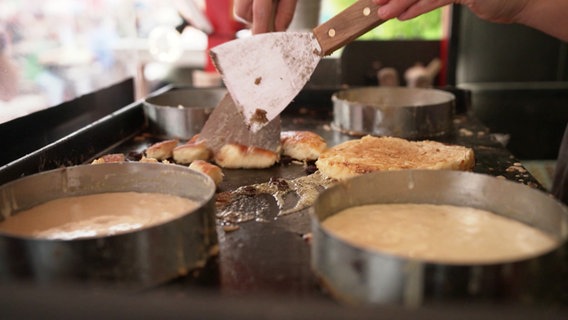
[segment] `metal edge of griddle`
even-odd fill
[[[148,124],[143,109],[143,99],[126,106],[109,115],[90,124],[58,140],[5,165],[0,168],[0,185],[23,176],[58,167],[83,163],[106,150],[112,152],[114,148],[124,143],[138,133],[143,133]],[[459,113],[454,120],[454,132],[448,136],[435,140],[445,143],[458,143],[473,148],[476,154],[477,164],[473,171],[494,175],[501,175],[508,179],[527,184],[540,189],[544,189],[540,183],[529,173],[520,174],[515,170],[507,172],[507,168],[520,169],[514,164],[519,162],[504,146],[490,139],[488,129],[474,117],[467,113]],[[292,117],[292,121],[286,121],[293,128],[283,128],[283,130],[296,130],[332,119],[332,104],[331,95],[341,88],[312,88],[303,90],[283,113],[283,119]],[[187,86],[167,85],[149,94],[149,98],[172,91],[187,88]],[[318,132],[328,137],[335,137],[339,132],[328,132],[324,129]],[[471,137],[461,136],[459,132],[460,128],[473,133]],[[309,121],[313,117],[317,117],[320,121]],[[300,120],[306,124],[298,124],[295,120]]]
[[[46,145],[54,142],[113,112],[114,112],[135,101],[133,79],[129,78],[93,92],[78,96],[72,99],[5,122],[0,123],[0,156],[0,167],[18,159]]]
[[[116,112],[77,131],[61,139],[0,168],[0,184],[15,179],[19,177],[62,166],[81,164],[105,152],[119,152],[131,143],[137,135],[146,133],[146,120],[142,106],[142,100],[124,107]],[[460,119],[464,119],[464,123],[454,122],[454,135],[443,142],[450,143],[457,141],[461,144],[472,147],[479,153],[479,161],[474,171],[496,175],[502,175],[508,179],[515,180],[516,172],[506,172],[507,168],[517,161],[505,147],[492,141],[485,135],[476,134],[488,129],[476,119],[461,114]],[[342,139],[349,139],[353,138],[325,128],[331,120],[331,95],[336,89],[307,89],[300,93],[283,115],[290,127],[285,127],[286,130],[314,130],[337,143]],[[150,94],[151,97],[180,87],[172,86],[166,86]],[[468,136],[460,136],[458,130],[464,128],[475,134]],[[259,266],[250,266],[250,270],[265,270],[265,262],[261,261]],[[256,280],[255,275],[251,275],[250,281],[263,281],[262,277]],[[273,168],[274,174],[282,173],[279,168]],[[290,238],[299,239],[297,234],[289,234]],[[271,230],[283,230],[280,225]],[[301,262],[307,257],[295,257]],[[269,172],[263,171],[264,176],[270,176]],[[256,283],[247,283],[247,285],[264,285]],[[251,254],[248,250],[242,251],[246,254]]]
[[[83,163],[103,151],[110,149],[140,132],[146,127],[146,121],[141,102],[139,101],[128,105],[64,137],[5,165],[0,168],[0,184],[28,175],[55,168]]]

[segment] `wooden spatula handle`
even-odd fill
[[[358,0],[352,5],[329,20],[313,29],[313,32],[321,46],[323,50],[322,55],[329,55],[334,51],[384,22],[377,16],[378,5],[374,4],[372,0]]]

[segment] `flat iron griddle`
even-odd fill
[[[291,214],[275,218],[278,210],[275,205],[271,205],[265,222],[252,221],[239,224],[239,230],[226,233],[222,227],[218,227],[220,250],[218,257],[202,272],[207,279],[179,279],[160,288],[186,291],[189,283],[197,283],[216,292],[238,295],[260,295],[265,294],[298,298],[330,299],[322,291],[310,268],[310,247],[304,236],[310,232],[310,221],[307,209]],[[99,156],[110,153],[122,153],[135,158],[150,145],[160,140],[149,135],[141,101],[137,101],[59,140],[0,168],[0,184],[22,176],[62,166],[86,163]],[[434,140],[466,146],[474,148],[476,159],[475,172],[498,176],[542,189],[538,181],[517,162],[519,162],[508,150],[495,140],[486,127],[467,114],[467,108],[458,106],[458,111],[453,120],[453,129],[449,135]],[[301,93],[282,115],[282,130],[311,130],[323,136],[330,146],[354,138],[331,128],[332,114],[331,95],[338,89],[307,89]],[[306,169],[300,165],[286,163],[262,170],[224,170],[225,179],[219,188],[219,192],[231,191],[241,186],[265,182],[273,178],[291,179],[306,175]],[[154,94],[177,89],[174,87],[165,87]]]

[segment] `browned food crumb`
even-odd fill
[[[124,154],[118,153],[116,154],[107,154],[92,161],[92,164],[113,163],[118,163],[125,162],[126,158]]]
[[[256,84],[254,85],[259,85],[261,83],[262,79],[262,77],[258,77],[259,78],[256,78],[254,83]]]
[[[252,121],[250,122],[262,123],[266,123],[268,122],[267,113],[264,109],[256,109],[255,113],[252,116],[250,120]]]
[[[528,171],[521,166],[516,164],[514,165],[509,167],[504,171],[509,172],[516,172],[514,171],[521,173],[525,173]]]
[[[462,129],[459,129],[459,134],[462,136],[469,137],[473,136],[473,132],[470,130],[464,128],[460,128]]]
[[[139,161],[139,162],[144,163],[156,163],[160,162],[158,160],[154,158],[151,158],[143,156],[142,157]]]
[[[240,227],[239,225],[224,225],[223,227],[223,231],[226,232],[232,232],[237,230],[241,228]]]
[[[538,188],[538,185],[534,182],[528,182],[527,185],[528,186],[532,188]]]

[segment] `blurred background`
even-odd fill
[[[207,61],[208,33],[213,33],[211,21],[225,19],[229,21],[234,19],[226,14],[232,1],[210,1],[215,8],[206,8],[206,0],[125,0],[121,1],[101,0],[4,0],[0,12],[0,123],[52,106],[115,83],[129,77],[137,77],[137,96],[142,97],[158,86],[174,81],[193,82],[195,70],[206,69]],[[442,31],[441,22],[441,9],[408,23],[390,22],[364,36],[364,39],[440,39]],[[303,29],[313,27],[321,20],[326,20],[353,2],[348,0],[329,0],[320,2],[300,0],[298,12],[291,29]],[[244,25],[234,24],[234,29],[246,29]]]

